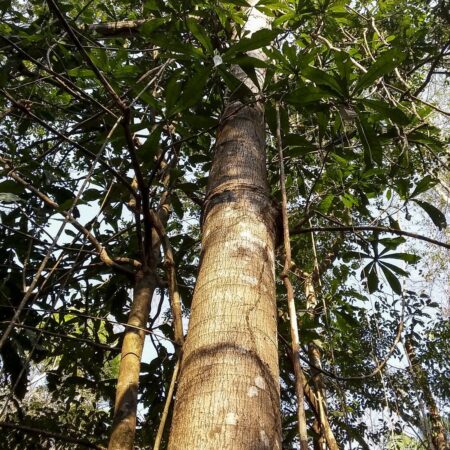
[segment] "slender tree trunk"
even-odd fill
[[[192,305],[189,329],[184,349],[169,444],[169,450],[238,450],[281,449],[278,353],[277,346],[274,262],[274,214],[267,184],[263,111],[259,106],[246,106],[236,102],[229,105],[224,112],[217,138],[215,154],[208,187],[204,213],[201,262]]]
[[[113,425],[109,443],[108,450],[133,450],[135,437],[139,379],[142,353],[145,341],[145,334],[144,330],[147,326],[153,295],[157,286],[156,265],[161,259],[160,249],[161,241],[165,237],[164,226],[168,219],[169,214],[170,194],[166,190],[161,196],[158,213],[150,212],[154,225],[151,231],[152,235],[152,247],[147,259],[147,267],[140,270],[136,275],[132,304],[128,322],[129,328],[126,329],[122,346],[118,380],[116,387],[116,395]],[[176,305],[172,294],[169,295],[174,316],[175,335],[177,339],[177,343],[181,346],[183,339],[181,323],[181,310],[174,272],[172,251],[169,270],[172,276],[169,285],[169,292],[175,290],[177,295]],[[167,187],[171,179],[168,170],[162,181],[163,185]],[[132,186],[137,189],[136,177]],[[163,162],[160,167],[167,168]],[[131,202],[130,207],[137,206]],[[159,226],[159,234],[155,227]],[[165,247],[169,246],[167,241]]]
[[[276,108],[277,127],[276,136],[280,170],[281,207],[281,211],[283,230],[284,252],[284,267],[281,276],[286,289],[287,298],[290,322],[291,346],[292,352],[292,359],[295,377],[295,387],[297,399],[297,411],[300,447],[301,450],[308,450],[308,441],[306,419],[304,404],[304,392],[302,380],[302,369],[299,358],[300,346],[297,313],[295,303],[294,292],[292,284],[289,278],[289,273],[292,267],[292,256],[289,229],[285,175],[283,152],[279,103],[277,101]]]
[[[133,301],[128,321],[130,327],[126,330],[122,346],[118,380],[116,390],[115,411],[112,431],[108,448],[110,450],[132,450],[134,446],[134,441],[136,425],[137,400],[142,351],[146,335],[143,330],[147,325],[152,298],[157,282],[154,271],[142,270],[137,273],[134,290]]]
[[[325,440],[323,436],[323,430],[321,425],[323,421],[323,415],[326,414],[324,403],[325,399],[322,379],[320,371],[315,368],[321,368],[321,359],[320,350],[312,341],[308,345],[308,354],[309,360],[312,366],[311,370],[314,388],[317,397],[319,402],[319,419],[315,419],[313,427],[317,431],[319,431],[318,435],[314,437],[314,449],[323,450],[324,448]],[[317,303],[317,299],[312,277],[312,274],[304,274],[304,288],[306,299],[306,308],[311,319],[313,319],[316,312]]]
[[[340,450],[329,423],[326,405],[326,396],[322,376],[320,370],[322,366],[320,349],[313,343],[308,343],[308,353],[309,361],[313,367],[311,369],[313,385],[311,389],[316,401],[312,406],[316,416],[313,425],[313,429],[317,436],[313,439],[313,446],[314,450],[323,450],[326,446],[331,450]],[[299,270],[297,272],[304,282],[304,289],[306,300],[306,306],[308,315],[312,318],[316,313],[318,301],[317,300],[316,290],[314,286],[314,278],[312,274]],[[316,270],[317,278],[321,270]],[[311,397],[309,394],[309,399],[311,403]]]
[[[430,389],[426,374],[419,362],[417,362],[414,348],[410,338],[405,339],[405,347],[409,361],[411,371],[415,384],[420,391],[424,402],[428,411],[428,417],[431,427],[431,442],[435,450],[449,450],[448,442],[446,438],[445,429],[440,413]]]

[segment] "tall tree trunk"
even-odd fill
[[[410,338],[408,337],[405,341],[405,347],[410,365],[410,369],[415,383],[422,395],[422,397],[428,412],[428,419],[431,426],[431,442],[435,450],[448,450],[449,448],[442,419],[438,408],[431,392],[426,374],[422,367],[416,358],[414,347]]]
[[[281,438],[275,290],[274,263],[275,230],[274,215],[267,182],[263,112],[259,106],[245,106],[236,101],[225,109],[218,134],[214,159],[209,181],[204,213],[201,262],[192,305],[189,329],[184,349],[169,444],[169,450],[186,450],[231,449],[236,450],[281,449]]]
[[[168,219],[169,213],[170,196],[167,190],[161,196],[158,214],[151,211],[150,213],[154,223],[151,232],[152,247],[147,257],[146,266],[137,272],[134,287],[133,300],[122,345],[119,372],[116,388],[116,394],[113,425],[107,450],[133,450],[135,437],[139,382],[142,353],[145,341],[145,330],[148,322],[153,295],[158,283],[156,272],[157,263],[161,260],[160,247],[164,225]],[[183,340],[181,322],[181,317],[179,305],[173,305],[173,295],[170,296],[174,318],[175,335],[179,344]],[[167,173],[163,178],[162,183],[167,187],[171,177]],[[159,235],[155,225],[159,226]],[[160,165],[166,169],[164,162]],[[173,266],[173,256],[170,262]],[[177,281],[173,279],[171,285]]]
[[[157,284],[155,271],[141,270],[137,273],[134,290],[132,307],[129,316],[128,322],[129,328],[126,330],[122,346],[118,380],[116,390],[115,411],[112,431],[109,443],[108,450],[133,450],[136,424],[138,388],[142,353],[145,340],[145,333],[143,329],[146,328],[149,315],[152,297]]]

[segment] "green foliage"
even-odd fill
[[[272,28],[244,35],[246,1],[203,2],[158,0],[113,2],[64,0],[57,4],[86,52],[84,56],[45,1],[0,1],[2,53],[0,57],[0,242],[0,328],[3,333],[45,258],[47,263],[1,354],[3,379],[8,382],[8,420],[47,430],[54,428],[105,444],[110,429],[121,340],[131,304],[132,267],[123,258],[142,262],[145,216],[139,208],[145,197],[133,198],[134,176],[140,173],[148,190],[148,208],[163,210],[162,199],[168,198],[169,216],[166,228],[173,250],[184,311],[188,318],[199,260],[201,211],[220,113],[229,98],[253,104],[256,96],[236,76],[236,64],[255,82],[259,68],[265,71],[262,93],[267,119],[268,174],[274,199],[279,199],[279,164],[275,141],[277,126],[275,102],[279,103],[291,227],[347,227],[374,224],[398,230],[423,210],[434,226],[421,234],[440,232],[440,239],[445,241],[446,215],[426,195],[439,184],[449,153],[444,134],[430,120],[431,107],[422,103],[417,92],[435,61],[434,71],[448,66],[449,27],[444,2],[406,1],[260,1],[257,7],[273,19]],[[419,395],[401,396],[413,390],[400,349],[393,354],[402,369],[386,366],[383,377],[351,378],[369,373],[388,353],[402,319],[406,331],[422,335],[418,349],[419,360],[430,372],[430,385],[443,406],[449,409],[448,327],[441,319],[440,305],[409,283],[421,270],[419,255],[431,250],[424,246],[411,251],[403,237],[369,231],[346,233],[300,233],[292,235],[293,271],[313,273],[317,265],[321,268],[318,304],[309,312],[302,279],[292,277],[301,318],[300,333],[303,347],[314,344],[321,350],[330,421],[340,444],[372,448],[375,444],[402,445],[397,438],[386,441],[388,422],[381,412],[389,410],[397,422],[395,435],[404,440],[406,427],[421,428],[416,413]],[[139,391],[141,408],[137,446],[143,448],[153,445],[175,361],[172,345],[171,313],[162,287],[154,297]],[[290,339],[283,288],[277,287],[285,448],[296,446],[295,401],[289,354],[284,342]],[[119,273],[100,260],[97,247],[80,231],[68,223],[56,245],[52,244],[66,214],[72,214],[125,270]],[[9,448],[31,448],[31,438],[20,443],[18,433],[7,432]],[[381,417],[379,429],[370,429],[365,422],[369,411]],[[35,370],[46,376],[36,388],[29,383]],[[56,209],[30,189],[30,185],[60,206]],[[246,52],[261,49],[267,57],[266,61]],[[123,111],[111,91],[130,107]],[[10,177],[13,170],[23,178],[22,184]],[[164,266],[158,265],[158,277],[165,279]],[[108,29],[90,25],[114,22]],[[138,21],[121,29],[121,21]],[[308,408],[308,423],[313,421],[313,411]],[[59,441],[59,448],[75,448]]]

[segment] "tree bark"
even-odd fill
[[[169,445],[169,450],[244,450],[281,449],[281,434],[279,394],[279,380],[274,263],[275,231],[274,211],[268,190],[265,155],[264,116],[259,105],[247,106],[235,101],[226,108],[219,129],[204,209],[201,262],[192,305],[189,330],[184,348]]]
[[[412,376],[417,387],[420,391],[427,410],[428,410],[428,417],[431,427],[431,442],[435,450],[449,450],[448,442],[446,438],[445,429],[440,413],[430,389],[426,374],[419,362],[417,361],[414,348],[410,338],[406,338],[405,343],[405,348],[409,361]]]
[[[140,270],[136,275],[132,307],[127,324],[133,327],[126,330],[122,346],[118,380],[116,390],[115,411],[112,431],[109,443],[108,450],[132,450],[134,446],[134,441],[136,425],[136,420],[138,389],[142,353],[145,340],[145,331],[150,311],[151,301],[157,282],[154,271]]]

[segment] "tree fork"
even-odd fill
[[[169,444],[169,450],[213,450],[281,449],[281,433],[279,395],[279,374],[277,349],[274,259],[275,237],[275,212],[269,194],[266,167],[264,122],[263,111],[259,105],[246,106],[236,102],[226,106],[219,129],[204,209],[201,262],[193,299],[189,329],[184,349]]]

